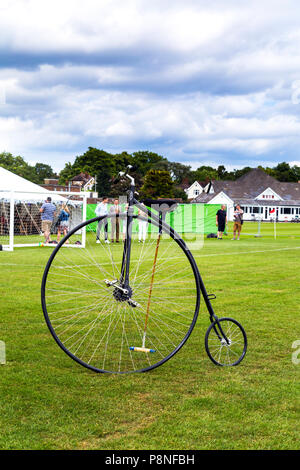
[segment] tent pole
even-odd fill
[[[10,217],[9,236],[9,250],[12,251],[13,251],[14,238],[14,194],[15,193],[11,192],[10,203]]]

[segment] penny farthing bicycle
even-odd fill
[[[177,353],[191,335],[197,319],[202,295],[209,314],[210,324],[205,337],[206,352],[214,364],[222,366],[235,366],[243,360],[247,347],[247,338],[243,327],[233,318],[217,318],[210,302],[216,296],[208,295],[194,259],[186,244],[175,230],[166,223],[160,213],[156,214],[135,199],[134,179],[127,174],[131,181],[127,211],[112,216],[96,217],[75,227],[54,249],[44,271],[41,293],[43,310],[46,322],[55,340],[65,353],[80,364],[96,372],[119,373],[144,372],[149,371],[163,364]],[[120,243],[109,243],[102,239],[96,243],[96,229],[107,222],[112,223],[120,229]],[[64,249],[70,238],[84,228],[86,232],[85,247]],[[139,240],[136,232],[138,224],[146,224],[151,237],[144,242]],[[135,215],[135,208],[139,209],[139,213]]]

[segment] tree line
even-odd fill
[[[6,152],[2,152],[0,155],[0,166],[34,183],[39,184],[43,184],[45,178],[58,178],[58,176],[52,169],[50,165],[42,163],[37,163],[33,165],[28,164],[21,156],[14,156],[10,153]]]
[[[85,153],[76,157],[74,163],[68,162],[58,175],[53,170],[49,164],[37,163],[33,166],[29,165],[21,156],[14,156],[7,152],[0,153],[0,165],[18,175],[38,184],[42,184],[45,178],[58,178],[60,184],[64,185],[81,172],[96,176],[97,185],[96,189],[100,197],[105,195],[114,197],[124,193],[128,188],[128,181],[118,177],[118,173],[124,170],[128,165],[132,167],[130,171],[135,178],[137,189],[142,197],[176,197],[186,199],[184,188],[189,186],[196,180],[204,184],[212,180],[236,180],[253,168],[247,166],[241,169],[235,169],[231,171],[227,171],[224,165],[220,165],[216,168],[209,166],[200,166],[194,171],[191,166],[176,162],[172,162],[159,154],[149,151],[138,151],[131,154],[125,152],[114,154],[90,146]],[[291,166],[285,161],[271,168],[259,166],[264,171],[278,180],[284,182],[300,182],[300,167],[296,165]]]

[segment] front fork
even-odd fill
[[[128,289],[129,287],[130,260],[131,252],[132,229],[133,215],[134,196],[135,188],[134,184],[132,184],[129,191],[129,197],[127,213],[126,222],[126,238],[125,236],[123,255],[122,262],[120,280],[120,284],[124,289]]]
[[[104,280],[107,286],[112,286],[115,288],[115,292],[119,291],[120,295],[117,296],[118,298],[123,300],[133,307],[140,307],[140,304],[132,299],[131,300],[132,291],[129,284],[130,263],[131,249],[132,229],[133,213],[134,197],[135,187],[133,183],[130,188],[128,206],[126,219],[126,235],[124,243],[122,262],[119,281],[116,279],[112,281],[108,280]]]
[[[225,334],[222,328],[218,318],[216,314],[215,314],[212,306],[211,301],[212,300],[216,298],[216,294],[208,294],[205,287],[201,277],[200,275],[200,288],[210,316],[210,322],[214,324],[213,328],[217,336],[220,341],[225,340],[228,345],[231,343]],[[217,325],[218,329],[216,327]]]

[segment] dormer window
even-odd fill
[[[273,190],[269,187],[270,188],[267,188],[259,195],[254,199],[260,200],[258,199],[265,199],[282,200],[282,198]]]

